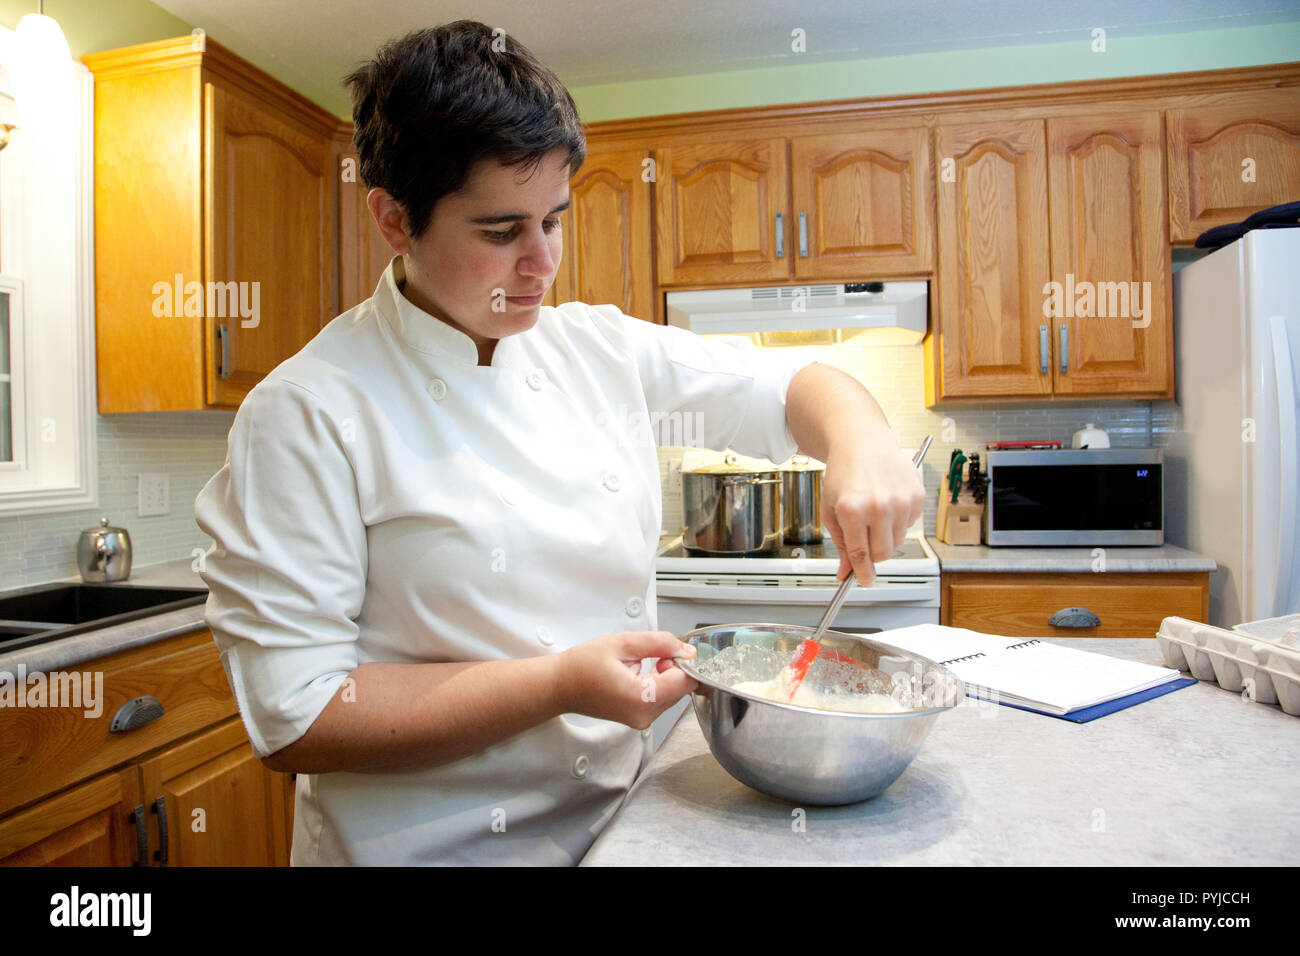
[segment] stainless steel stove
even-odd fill
[[[678,634],[709,623],[783,623],[815,625],[838,585],[839,553],[828,536],[820,544],[788,545],[771,557],[722,557],[687,553],[679,536],[662,540],[656,563],[659,627]],[[867,633],[939,620],[939,563],[922,534],[915,533],[887,560],[876,564],[877,577],[870,587],[853,586],[833,627],[840,631]]]

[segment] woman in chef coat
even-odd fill
[[[826,461],[825,517],[834,540],[864,582],[923,510],[924,489],[873,400],[852,378],[826,366],[744,351],[625,315],[611,305],[540,306],[562,257],[558,214],[569,204],[569,180],[586,155],[584,135],[571,98],[555,76],[518,43],[480,23],[462,21],[393,40],[349,77],[360,168],[373,218],[396,254],[370,299],[339,317],[249,392],[230,429],[228,459],[196,499],[197,523],[214,540],[200,571],[210,590],[206,614],[254,750],[270,769],[297,772],[293,864],[575,863],[612,815],[650,753],[649,724],[694,686],[668,659],[694,651],[656,625],[654,565],[662,513],[658,461],[648,421],[696,414],[704,446],[783,460],[798,450]],[[659,661],[642,676],[642,659]]]

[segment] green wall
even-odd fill
[[[58,22],[68,42],[73,56],[78,57],[86,53],[126,46],[188,34],[193,26],[145,0],[45,0],[43,12]],[[0,24],[14,30],[24,15],[37,12],[37,0],[0,0]]]
[[[1111,30],[1104,53],[1092,53],[1090,35],[1083,31],[1075,42],[985,48],[828,63],[800,64],[795,56],[789,66],[570,88],[585,121],[747,106],[1003,86],[1236,67],[1300,60],[1300,22],[1277,25],[1128,38]]]
[[[734,107],[975,88],[1246,66],[1300,60],[1300,22],[1152,36],[1129,36],[1110,30],[1104,53],[1093,53],[1090,33],[1082,30],[1077,41],[974,49],[826,63],[792,61],[775,67],[570,88],[584,120],[588,121]],[[186,34],[193,27],[146,0],[46,0],[45,12],[59,21],[74,55]],[[308,87],[289,84],[344,119],[351,117],[345,91],[327,76]],[[23,14],[36,11],[36,0],[0,0],[0,24],[14,29]],[[213,38],[240,53],[239,46],[214,32]],[[257,66],[278,77],[274,65],[252,60]]]

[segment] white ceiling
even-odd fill
[[[214,39],[323,102],[339,103],[339,78],[386,39],[410,30],[462,18],[477,19],[519,38],[571,87],[777,65],[785,63],[853,59],[942,50],[1055,42],[1078,36],[1085,43],[1093,27],[1105,27],[1109,37],[1174,33],[1300,20],[1300,0],[908,0],[816,0],[806,10],[786,0],[479,0],[217,0],[153,0],[159,6],[203,29]],[[805,30],[807,49],[802,55],[791,51],[791,30]]]

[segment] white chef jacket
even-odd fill
[[[696,445],[783,460],[797,450],[785,418],[785,390],[804,361],[740,348],[628,317],[612,305],[543,307],[534,328],[499,340],[490,366],[481,367],[471,338],[418,308],[402,295],[403,260],[394,257],[371,298],[338,317],[248,393],[229,433],[227,460],[196,498],[196,522],[214,540],[199,571],[210,590],[205,612],[254,751],[262,758],[300,739],[354,668],[369,661],[438,662],[507,659],[556,653],[608,632],[657,629],[654,567],[662,507],[657,455],[647,422],[690,423]],[[408,772],[299,774],[291,859],[292,864],[577,863],[611,817],[652,749],[648,734],[617,723],[568,713],[450,764]]]

